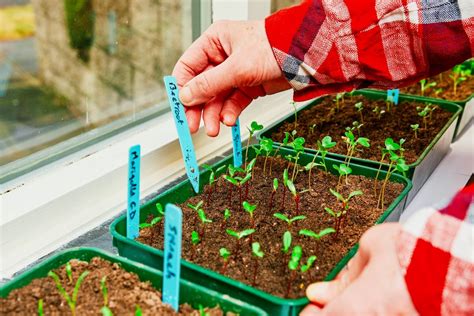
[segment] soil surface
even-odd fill
[[[249,180],[248,197],[242,188],[242,199],[258,205],[254,213],[255,233],[247,238],[243,238],[238,246],[235,238],[226,234],[226,229],[241,231],[252,227],[249,214],[239,208],[240,202],[238,189],[234,187],[229,201],[229,189],[232,185],[220,176],[208,202],[209,185],[204,189],[205,193],[191,198],[181,205],[183,212],[183,257],[187,260],[220,273],[252,286],[254,275],[256,275],[255,287],[269,293],[282,297],[286,296],[289,279],[294,278],[291,283],[289,297],[294,298],[304,297],[306,287],[313,282],[323,280],[335,266],[358,241],[361,236],[380,216],[382,211],[376,208],[377,200],[374,194],[374,180],[360,176],[349,176],[347,186],[343,180],[339,190],[345,197],[353,190],[362,190],[364,194],[351,200],[348,213],[339,236],[327,235],[319,240],[297,235],[300,229],[310,229],[317,232],[325,228],[334,226],[334,220],[324,209],[325,205],[337,211],[342,207],[328,189],[337,187],[338,177],[316,169],[312,171],[310,191],[301,194],[299,213],[307,218],[289,225],[272,215],[277,211],[292,217],[296,215],[295,203],[288,191],[285,195],[281,181],[273,200],[273,206],[270,210],[270,201],[273,179],[281,179],[288,162],[279,158],[274,159],[271,175],[269,171],[272,158],[267,162],[265,177],[262,168],[264,159],[259,157],[253,172],[253,179]],[[291,275],[287,267],[289,256],[282,254],[282,236],[286,230],[291,231],[293,238],[292,247],[300,244],[303,248],[302,262],[306,263],[308,256],[317,255],[315,265],[306,273],[299,272]],[[143,229],[138,241],[163,249],[162,222],[154,227]],[[188,203],[196,204],[203,199],[205,213],[213,222],[206,225],[204,229],[199,223],[196,211],[187,206]],[[402,190],[404,185],[396,183],[388,183],[386,195],[386,207]],[[308,189],[308,173],[302,170],[295,178],[295,185],[298,191]],[[259,242],[265,257],[257,260],[251,253],[251,242]],[[225,246],[232,254],[225,269],[218,250]],[[202,240],[198,245],[192,246],[191,234],[194,229],[200,233]],[[226,208],[231,209],[231,217],[225,223],[223,213]]]
[[[381,115],[380,120],[373,108],[386,109],[385,100],[371,100],[362,96],[345,96],[344,102],[340,106],[340,110],[336,111],[334,97],[324,97],[320,103],[298,113],[297,124],[296,128],[293,119],[282,124],[270,138],[281,142],[285,137],[284,132],[290,132],[297,129],[297,135],[306,138],[305,147],[317,149],[316,142],[328,134],[338,144],[329,151],[340,154],[347,154],[347,147],[341,138],[344,134],[346,127],[352,127],[354,121],[364,124],[359,131],[355,129],[353,133],[357,136],[367,137],[370,141],[370,148],[362,148],[353,155],[356,157],[379,161],[381,157],[381,150],[384,146],[385,139],[390,137],[397,141],[402,138],[406,140],[404,145],[405,151],[404,155],[407,164],[414,163],[451,117],[452,113],[438,107],[432,114],[432,118],[427,120],[427,125],[425,129],[421,116],[419,116],[416,108],[425,105],[414,102],[400,102],[397,106],[393,106],[390,111]],[[363,102],[362,118],[354,105],[358,102]],[[416,139],[410,124],[420,124]]]
[[[199,311],[186,304],[181,305],[179,314],[175,312],[170,306],[162,303],[161,294],[148,282],[141,282],[137,275],[123,270],[119,264],[110,262],[97,257],[92,259],[90,263],[77,260],[71,260],[73,283],[69,282],[64,265],[54,271],[59,277],[63,286],[68,294],[72,295],[76,280],[86,270],[90,272],[81,284],[77,298],[76,315],[101,315],[100,311],[103,305],[103,297],[100,287],[100,283],[103,276],[107,276],[106,282],[108,290],[109,300],[108,305],[114,315],[134,315],[136,306],[140,306],[143,315],[201,315]],[[43,299],[44,315],[71,315],[68,304],[58,291],[54,280],[50,277],[33,280],[30,284],[19,289],[12,291],[6,299],[0,297],[0,315],[37,315],[39,299]],[[217,307],[205,310],[211,315],[223,315],[223,312]]]
[[[436,82],[436,86],[428,88],[429,89],[425,90],[424,96],[429,97],[439,98],[447,100],[457,101],[461,101],[465,100],[469,97],[474,93],[474,75],[468,76],[466,81],[464,81],[458,84],[456,93],[454,93],[454,89],[453,80],[448,76],[452,73],[449,71],[443,73],[439,75],[434,76],[427,79],[427,84],[429,83]],[[411,86],[400,89],[401,93],[419,95],[421,95],[421,87],[420,82]],[[440,93],[436,93],[439,88],[443,89]]]

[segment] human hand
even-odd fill
[[[395,243],[400,229],[400,224],[396,223],[378,225],[370,229],[361,237],[359,250],[356,255],[348,264],[348,269],[342,271],[334,281],[314,283],[308,287],[306,292],[309,300],[316,304],[310,304],[301,312],[301,316],[318,315],[418,315],[412,302],[404,280],[397,256]]]
[[[209,27],[185,52],[174,67],[173,74],[176,78],[180,89],[179,98],[186,107],[186,114],[192,134],[198,130],[202,113],[207,135],[212,136],[218,136],[221,121],[228,126],[233,126],[237,118],[245,107],[249,105],[253,99],[285,90],[290,87],[276,61],[266,35],[264,21],[218,21]]]

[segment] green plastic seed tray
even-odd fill
[[[120,264],[124,270],[137,274],[141,281],[150,281],[155,288],[161,290],[162,284],[162,272],[160,271],[122,257],[116,256],[95,248],[74,248],[59,253],[39,264],[0,287],[0,297],[6,297],[12,290],[20,288],[27,285],[34,279],[45,277],[49,271],[60,267],[72,259],[76,259],[84,261],[89,261],[94,257],[100,257],[108,261]],[[200,304],[205,307],[213,307],[217,305],[225,312],[233,312],[242,315],[267,315],[264,311],[258,308],[240,300],[234,296],[225,295],[198,285],[181,278],[180,283],[180,303],[187,303],[197,309]]]
[[[459,105],[448,101],[401,94],[399,97],[399,102],[408,101],[413,101],[423,103],[432,103],[452,113],[451,117],[447,123],[435,137],[414,163],[408,165],[410,169],[406,172],[406,176],[413,182],[413,188],[410,192],[407,198],[407,204],[411,201],[449,150],[450,145],[454,135],[459,116],[462,110]],[[256,136],[259,138],[264,137],[271,138],[271,135],[278,130],[283,123],[294,121],[294,114],[292,113],[282,119],[269,126]],[[370,99],[386,99],[386,92],[371,90],[361,90],[354,92],[354,95],[362,95]],[[350,160],[359,164],[375,168],[379,168],[380,162],[378,161],[354,157]],[[336,159],[344,161],[347,157],[345,155],[329,152],[326,157],[330,157]],[[318,105],[322,99],[316,99],[311,103],[304,107],[298,110],[298,112]],[[316,154],[316,150],[311,148],[305,148],[305,152]],[[273,139],[275,147],[282,145],[280,140]],[[383,162],[382,169],[388,170],[389,165]]]
[[[297,315],[309,301],[304,297],[293,299],[286,299],[275,296],[220,274],[182,259],[181,269],[183,277],[191,281],[215,290],[221,293],[225,293],[262,308],[271,315]],[[163,263],[163,251],[130,239],[126,238],[126,223],[125,214],[114,221],[110,226],[114,246],[117,247],[120,255],[153,267],[160,267]],[[195,194],[189,181],[186,180],[149,201],[141,207],[140,221],[145,222],[148,216],[154,213],[156,203],[182,203]],[[402,183],[404,187],[402,192],[388,207],[376,223],[397,219],[403,208],[412,185],[410,180],[398,174],[391,174],[390,181]],[[333,279],[357,251],[357,244],[344,257],[327,276],[326,280]],[[377,171],[376,169],[351,163],[353,174],[375,178]],[[304,166],[313,159],[314,155],[304,153],[300,155],[299,163]],[[209,178],[209,171],[203,171],[200,176],[201,193]],[[232,162],[232,155],[213,165],[213,170]],[[255,158],[255,152],[251,146],[248,151],[249,160]],[[291,150],[282,148],[279,153],[283,156],[292,152]],[[330,165],[340,161],[330,158],[326,158],[326,163]],[[328,168],[333,175],[336,171],[332,168]],[[386,175],[386,171],[381,171],[382,177]],[[322,161],[318,156],[316,162]]]

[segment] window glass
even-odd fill
[[[271,11],[272,13],[286,7],[292,6],[297,4],[301,3],[302,0],[271,0]]]
[[[102,127],[107,126],[107,131],[118,129],[166,109],[165,96],[162,77],[169,73],[182,52],[192,41],[192,0],[0,0],[0,167],[58,144],[77,136],[97,137]],[[70,142],[72,146],[81,141]],[[95,129],[98,133],[89,133]]]

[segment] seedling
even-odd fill
[[[192,231],[191,236],[192,247],[193,249],[191,256],[191,259],[192,261],[196,252],[196,248],[197,246],[201,241],[201,239],[198,232],[196,231]]]
[[[283,193],[281,205],[281,209],[283,210],[285,205],[285,198],[287,187],[287,182],[289,181],[288,174],[288,169],[285,169],[283,173],[283,182],[282,180],[283,186]]]
[[[141,223],[139,226],[140,229],[149,228],[153,227],[163,220],[165,213],[164,215],[164,210],[162,205],[160,204],[162,203],[157,203],[155,206],[157,211],[157,215],[156,216],[152,218],[150,222]],[[160,229],[157,233],[159,235],[161,235]]]
[[[443,91],[443,89],[441,88],[439,88],[435,90],[434,93],[436,98],[439,98],[439,96]]]
[[[263,250],[262,252],[259,242],[253,242],[252,245],[252,254],[255,259],[255,263],[253,277],[252,286],[255,286],[259,260],[263,258],[264,256]]]
[[[293,130],[291,134],[288,132],[284,132],[285,136],[280,145],[276,150],[274,153],[273,157],[277,157],[277,155],[280,150],[283,146],[287,146],[290,138],[297,134],[296,130]],[[273,158],[270,164],[270,169],[269,173],[271,174],[272,172],[272,168],[274,159]]]
[[[302,251],[303,253],[301,246],[298,245],[293,248],[290,259],[288,263],[288,267],[290,271],[290,273],[287,286],[287,290],[285,296],[286,297],[288,297],[290,293],[291,287],[291,285],[294,280],[296,276],[296,271],[300,265],[302,256]],[[310,256],[308,259],[306,264],[301,265],[300,269],[302,273],[304,273],[308,271],[311,267],[316,259],[316,256]]]
[[[113,314],[108,305],[109,304],[108,295],[108,289],[106,283],[107,276],[103,276],[100,282],[100,287],[103,298],[103,306],[101,309],[102,315],[105,316],[112,316]]]
[[[37,313],[38,311],[38,316],[44,316],[44,310],[43,303],[44,305],[43,299],[39,299],[38,302]]]
[[[337,165],[333,165],[333,168],[338,171],[339,175],[338,181],[338,185],[339,187],[342,177],[345,176],[346,185],[347,183],[348,174],[349,176],[352,172],[352,170],[350,166],[343,163],[342,162],[339,166]]]
[[[287,254],[291,246],[292,240],[292,236],[290,231],[285,231],[285,232],[282,237],[282,252],[285,254]]]
[[[48,276],[51,277],[54,281],[58,290],[61,295],[66,301],[70,309],[72,316],[76,316],[76,310],[77,298],[79,291],[81,285],[85,278],[89,273],[90,272],[86,270],[80,275],[75,284],[73,291],[72,296],[70,296],[62,285],[58,275],[55,272],[51,271],[48,272]]]
[[[189,203],[186,205],[195,211],[198,212],[201,208],[204,202],[204,201],[200,200],[202,201],[200,201],[195,205],[194,205],[190,203]],[[195,220],[194,225],[197,226],[197,220]]]
[[[361,129],[364,124],[362,123],[357,122],[359,121],[355,121],[352,123],[352,127],[351,130],[352,130],[356,129],[359,136],[361,135]]]
[[[399,143],[395,142],[392,138],[387,138],[384,143],[385,147],[381,149],[381,154],[382,152],[381,158],[374,182],[374,194],[376,197],[377,193],[377,183],[380,171],[383,163],[387,155],[391,152],[393,152],[398,151],[403,152],[402,143],[403,145],[404,141],[402,138]],[[419,129],[417,125],[416,130]]]
[[[251,179],[251,173],[248,173],[244,176],[246,177],[241,177],[237,176],[233,177],[228,175],[225,175],[224,178],[226,180],[238,188],[239,194],[239,204],[240,210],[241,212],[242,208],[241,206],[243,201],[242,200],[242,188],[245,183]],[[231,204],[230,202],[229,200],[229,204]]]
[[[286,185],[291,193],[295,202],[295,213],[297,217],[299,214],[299,204],[301,196],[301,194],[308,191],[309,190],[305,190],[298,192],[295,187],[293,181],[289,180],[287,182],[286,180]]]
[[[340,108],[340,100],[343,104],[344,100],[344,93],[337,93],[335,98],[336,99],[332,100],[336,102],[336,111],[339,112]]]
[[[222,257],[223,263],[221,271],[221,274],[224,274],[226,270],[231,254],[229,250],[223,247],[224,248],[220,248],[219,252],[221,259]]]
[[[134,307],[136,307],[135,310],[135,316],[142,316],[142,310],[141,308],[138,304]]]
[[[347,160],[347,165],[349,164],[352,157],[355,151],[359,145],[366,148],[370,147],[370,143],[368,138],[362,137],[360,137],[356,138],[352,131],[348,130],[343,134],[346,135],[342,137],[347,146],[347,157],[345,161],[346,162]]]
[[[358,102],[354,105],[357,110],[358,114],[359,113],[361,122],[362,124],[364,120],[363,119],[363,115],[362,111],[364,107],[363,104],[363,102]]]
[[[434,87],[438,84],[435,82],[428,83],[427,79],[423,79],[419,81],[421,88],[421,95],[424,96],[426,91],[430,88]]]
[[[377,116],[378,120],[380,120],[382,115],[386,112],[382,109],[381,109],[377,106],[371,111],[374,112]]]
[[[332,137],[327,135],[323,137],[322,141],[317,140],[317,146],[318,148],[316,153],[314,156],[312,161],[305,166],[305,168],[308,172],[308,188],[312,187],[311,186],[311,175],[312,169],[316,166],[322,166],[327,173],[327,168],[325,160],[326,156],[329,151],[329,149],[333,148],[337,143],[332,141]],[[316,158],[320,153],[321,155],[321,162],[319,163],[315,163]]]
[[[206,312],[204,307],[202,306],[204,305],[199,304],[198,309],[199,307],[199,316],[209,316],[209,313]]]
[[[417,132],[419,128],[419,124],[411,124],[410,126],[412,129],[414,133],[415,139],[419,138],[417,136]]]
[[[295,216],[291,218],[281,213],[274,213],[273,216],[287,223],[290,228],[293,222],[295,222],[306,219],[306,216],[302,215]]]
[[[68,279],[71,284],[73,283],[72,272],[72,268],[70,262],[67,262],[65,266],[66,276],[67,274]]]
[[[201,234],[199,235],[203,236],[200,238],[204,239],[205,234],[205,230],[206,224],[212,223],[212,220],[207,218],[205,213],[203,209],[199,209],[198,212],[198,216],[201,223]]]
[[[345,214],[348,211],[349,207],[349,203],[352,198],[363,194],[363,192],[359,190],[349,193],[348,197],[346,198],[341,194],[338,192],[332,189],[329,189],[331,193],[332,194],[340,201],[342,205],[342,208],[344,211]]]
[[[293,182],[296,176],[296,172],[297,170],[299,157],[302,152],[304,152],[304,147],[305,139],[302,137],[298,137],[295,139],[289,144],[293,149],[296,153],[297,154],[290,159],[293,160],[294,164],[292,175],[291,179],[292,179]]]
[[[223,212],[223,217],[224,219],[221,225],[221,228],[223,228],[226,222],[227,222],[231,215],[231,211],[230,210],[226,208]]]
[[[244,209],[248,214],[249,212],[250,217],[250,221],[252,229],[253,228],[255,228],[255,224],[253,214],[258,205],[254,204],[256,205],[251,204],[246,201],[244,201],[242,205]]]
[[[265,157],[263,171],[263,175],[267,174],[266,173],[266,166],[268,158],[270,155],[272,151],[273,147],[273,140],[268,138],[262,138],[260,142],[260,150],[265,153]]]
[[[314,130],[317,126],[316,122],[315,124],[311,125],[309,128],[310,134],[313,134],[314,132]]]
[[[454,95],[457,95],[457,88],[460,83],[466,80],[467,80],[467,76],[471,73],[468,71],[463,71],[462,66],[460,65],[458,65],[453,68],[452,73],[452,74],[448,76],[453,80],[453,89]]]
[[[299,235],[310,237],[315,239],[318,240],[325,236],[329,234],[335,233],[337,231],[333,228],[326,228],[317,233],[311,230],[305,229],[303,229],[299,231]]]
[[[273,200],[278,188],[279,184],[278,180],[279,179],[275,178],[273,180],[273,186],[272,191],[270,196],[269,209],[271,212],[273,205]]]
[[[225,165],[218,168],[214,171],[211,166],[207,165],[208,164],[203,164],[202,167],[207,170],[210,171],[209,178],[207,194],[207,203],[205,204],[209,204],[211,201],[211,199],[213,191],[214,184],[217,182],[216,177],[215,177],[217,173],[219,173],[226,167]]]
[[[377,204],[377,209],[380,205],[381,210],[382,208],[383,210],[384,206],[385,188],[391,175],[394,171],[398,171],[404,175],[409,168],[404,159],[399,155],[398,155],[393,151],[389,151],[390,158],[390,162],[379,197]],[[401,150],[401,144],[400,146],[400,152]]]
[[[424,129],[427,130],[427,121],[428,115],[430,112],[430,105],[428,104],[426,104],[425,107],[417,107],[418,116],[422,117],[424,126]]]
[[[255,231],[255,229],[246,229],[242,231],[238,232],[227,228],[226,233],[232,237],[236,238],[236,248],[235,253],[237,256],[240,252],[240,240],[245,237],[252,235]]]
[[[249,145],[250,147],[250,142],[252,138],[256,132],[263,129],[263,125],[258,124],[256,121],[252,121],[250,127],[247,128],[250,134],[249,133],[249,137],[247,141],[247,145],[245,157],[245,164],[247,164],[248,151]]]
[[[334,227],[335,233],[334,238],[336,239],[339,233],[339,231],[341,227],[342,220],[342,216],[345,212],[342,210],[338,212],[334,211],[330,208],[328,207],[326,207],[324,208],[327,213],[333,217],[334,217],[335,221]]]

